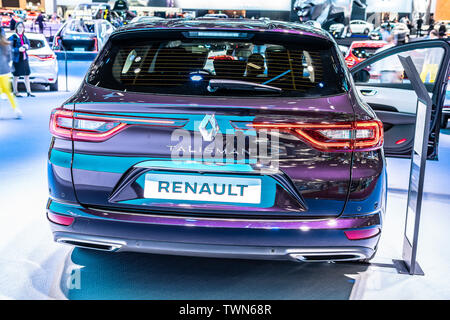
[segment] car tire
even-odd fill
[[[365,29],[364,32],[365,35],[368,35],[370,31],[368,30],[370,29]]]
[[[448,124],[448,117],[443,115],[442,114],[441,121],[440,125],[441,129],[446,129]]]
[[[50,91],[58,91],[58,81],[57,79],[55,83],[51,83],[49,86]]]

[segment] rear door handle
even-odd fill
[[[362,95],[367,96],[373,96],[377,94],[378,92],[377,90],[371,89],[361,89],[360,91]]]

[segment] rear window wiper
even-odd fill
[[[218,89],[238,90],[251,91],[266,91],[278,93],[281,93],[283,90],[280,88],[272,86],[260,84],[259,83],[243,81],[223,79],[210,79],[208,87],[208,91],[214,92]]]

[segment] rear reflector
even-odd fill
[[[397,145],[403,144],[403,143],[407,141],[408,140],[404,138],[402,139],[401,139],[397,141],[396,142]]]
[[[49,212],[47,214],[48,219],[52,222],[58,224],[66,226],[68,226],[72,224],[74,220],[74,218],[72,217],[56,214]]]
[[[62,44],[61,42],[61,38],[58,36],[56,36],[54,40],[53,49],[55,52],[59,52],[59,51],[63,50]]]
[[[375,236],[379,234],[381,229],[377,228],[371,228],[369,229],[361,229],[344,231],[344,232],[346,236],[349,240],[356,240],[367,239]]]
[[[96,38],[94,38],[94,52],[98,52],[98,39]]]
[[[372,120],[368,121],[341,122],[333,123],[269,123],[265,122],[257,123],[249,123],[245,125],[233,121],[233,125],[236,129],[247,130],[253,128],[257,130],[277,130],[290,133],[295,135],[316,149],[325,152],[360,151],[369,151],[379,149],[383,146],[383,129],[382,122],[378,120]]]

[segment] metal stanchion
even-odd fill
[[[68,69],[67,56],[67,52],[65,48],[63,46],[65,61],[65,82],[66,92],[69,92],[68,85]]]

